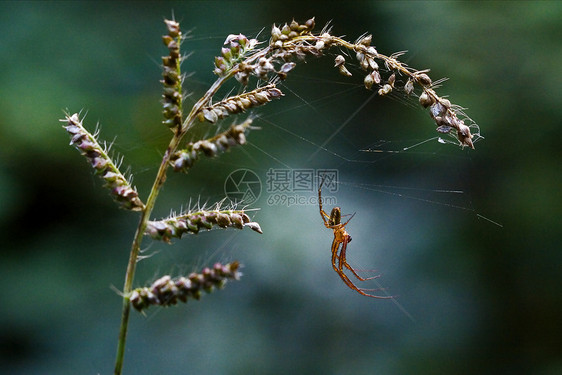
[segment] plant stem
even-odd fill
[[[146,207],[142,212],[132,245],[123,290],[123,302],[121,324],[119,334],[114,374],[120,375],[122,371],[126,339],[130,310],[131,309],[129,298],[132,288],[138,255],[148,220],[154,207],[160,189],[166,178],[166,173],[169,161],[171,156],[176,149],[181,139],[179,136],[174,136],[171,141],[163,158],[149,196],[146,202]]]
[[[171,140],[165,153],[161,163],[146,203],[145,208],[142,212],[132,245],[126,273],[123,291],[123,301],[121,322],[118,339],[117,350],[114,372],[115,375],[120,375],[122,372],[126,340],[130,311],[131,310],[130,299],[138,255],[146,227],[153,209],[160,190],[166,179],[166,173],[171,157],[177,149],[183,137],[191,127],[199,111],[208,103],[224,82],[230,78],[237,72],[234,68],[231,73],[216,80],[205,94],[193,107],[186,119]]]

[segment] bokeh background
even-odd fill
[[[144,255],[152,256],[140,263],[135,286],[144,286],[164,274],[180,275],[219,261],[241,260],[244,278],[197,302],[132,316],[125,363],[125,374],[281,374],[562,374],[562,285],[560,140],[561,124],[562,2],[340,2],[321,1],[43,2],[0,2],[0,224],[1,228],[0,297],[0,372],[8,374],[107,374],[112,372],[121,305],[119,294],[138,214],[118,210],[58,122],[65,110],[87,112],[86,124],[92,131],[99,120],[102,139],[108,140],[130,169],[142,198],[146,197],[170,132],[160,124],[160,56],[167,53],[159,38],[166,31],[161,20],[173,14],[192,35],[183,52],[194,52],[185,63],[186,88],[195,99],[213,82],[212,63],[228,33],[242,33],[265,40],[272,24],[316,16],[318,28],[330,21],[335,34],[354,40],[368,30],[379,52],[409,51],[402,60],[419,69],[432,68],[432,78],[450,77],[439,92],[462,106],[481,127],[484,138],[472,151],[432,140],[412,148],[407,148],[436,136],[431,118],[411,100],[374,97],[362,87],[360,74],[346,80],[332,68],[334,55],[299,65],[282,87],[286,97],[252,113],[260,116],[246,146],[214,160],[203,160],[187,176],[171,175],[154,212],[159,218],[192,202],[212,203],[224,197],[223,183],[230,172],[243,167],[254,171],[264,182],[269,168],[337,168],[341,184],[333,195],[345,213],[357,213],[348,228],[354,239],[348,249],[351,264],[380,273],[379,284],[398,301],[368,299],[348,289],[330,268],[331,231],[323,227],[316,205],[271,205],[264,190],[252,214],[265,231],[261,236],[251,231],[215,231],[185,238],[171,246],[146,240]],[[197,136],[213,134],[217,129],[207,124],[197,128]],[[365,153],[367,148],[401,152]]]

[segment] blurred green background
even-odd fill
[[[265,40],[272,24],[316,16],[318,29],[331,20],[334,34],[354,40],[366,31],[373,33],[373,43],[381,53],[409,50],[402,60],[417,69],[432,68],[431,78],[450,77],[438,92],[461,105],[480,126],[485,139],[472,150],[431,141],[399,153],[360,153],[368,147],[394,152],[436,136],[431,118],[411,101],[376,97],[354,114],[372,94],[362,88],[360,74],[346,80],[333,69],[333,56],[306,59],[281,87],[286,97],[252,113],[262,116],[247,145],[216,159],[201,161],[188,176],[171,174],[154,212],[157,219],[198,200],[211,203],[222,199],[225,177],[236,168],[249,168],[264,181],[269,168],[336,168],[341,176],[336,198],[344,213],[358,212],[347,228],[354,238],[348,249],[349,262],[360,268],[375,269],[382,275],[379,282],[398,302],[365,298],[347,288],[331,269],[329,249],[334,235],[322,225],[316,205],[270,206],[264,190],[253,215],[265,232],[261,236],[251,231],[217,231],[189,237],[171,246],[146,240],[144,255],[152,256],[140,263],[135,286],[144,286],[164,274],[180,275],[219,261],[241,260],[245,277],[199,302],[132,315],[125,364],[127,374],[283,374],[562,374],[562,279],[560,174],[562,26],[562,2],[293,2],[289,1],[131,2],[0,2],[0,222],[2,234],[0,272],[0,370],[7,374],[107,374],[112,372],[121,305],[119,294],[138,215],[118,210],[58,122],[65,110],[87,112],[86,127],[101,125],[100,138],[114,143],[112,150],[123,155],[141,195],[145,199],[170,132],[160,124],[160,56],[167,53],[159,38],[166,31],[161,20],[172,15],[192,34],[183,51],[193,53],[182,67],[193,74],[184,82],[194,101],[213,82],[212,63],[228,33],[242,33]],[[215,128],[207,123],[197,129],[200,135],[214,134]],[[322,150],[317,150],[343,123],[347,123]]]

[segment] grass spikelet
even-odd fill
[[[131,293],[130,298],[130,303],[137,311],[141,312],[154,305],[159,306],[171,306],[181,302],[185,303],[190,299],[199,300],[204,292],[211,293],[217,289],[222,289],[226,284],[228,280],[239,280],[242,274],[239,270],[240,264],[236,261],[224,265],[217,263],[211,268],[205,268],[199,273],[193,273],[186,277],[180,277],[173,279],[168,275],[161,277],[148,287],[134,289]]]
[[[191,142],[186,145],[184,149],[175,152],[170,161],[170,163],[176,172],[179,171],[186,173],[193,165],[197,161],[201,155],[208,157],[215,157],[227,151],[231,148],[240,145],[246,144],[246,133],[251,127],[252,119],[250,118],[240,124],[232,124],[226,131],[222,132],[211,138],[195,142]]]
[[[144,205],[138,196],[136,189],[131,186],[129,182],[119,170],[117,166],[108,155],[105,149],[98,142],[96,138],[83,127],[82,121],[77,113],[70,116],[67,114],[65,119],[59,121],[67,123],[63,127],[68,132],[71,137],[71,144],[85,157],[94,169],[95,173],[103,179],[106,187],[110,190],[112,196],[121,208],[136,211],[140,211],[144,209]]]
[[[258,223],[252,222],[247,214],[242,210],[215,210],[211,211],[205,210],[201,210],[196,212],[191,212],[158,221],[149,221],[147,225],[145,234],[156,240],[160,240],[169,243],[172,238],[181,238],[185,233],[197,234],[202,230],[208,231],[214,228],[229,228],[244,229],[246,226],[259,233],[263,233]]]

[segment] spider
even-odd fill
[[[341,211],[340,207],[334,207],[329,215],[322,209],[322,200],[321,191],[324,180],[321,181],[318,191],[318,197],[320,214],[326,228],[333,229],[334,237],[331,248],[332,256],[332,265],[334,270],[349,288],[356,291],[362,295],[369,297],[383,299],[389,299],[393,297],[389,296],[380,296],[367,293],[364,291],[372,291],[373,289],[358,288],[349,278],[345,273],[345,269],[351,271],[356,278],[361,281],[366,281],[378,278],[380,275],[366,278],[359,276],[355,269],[348,264],[346,258],[347,245],[352,239],[345,229],[345,227],[355,215],[355,212],[351,216],[345,223],[341,223]]]

